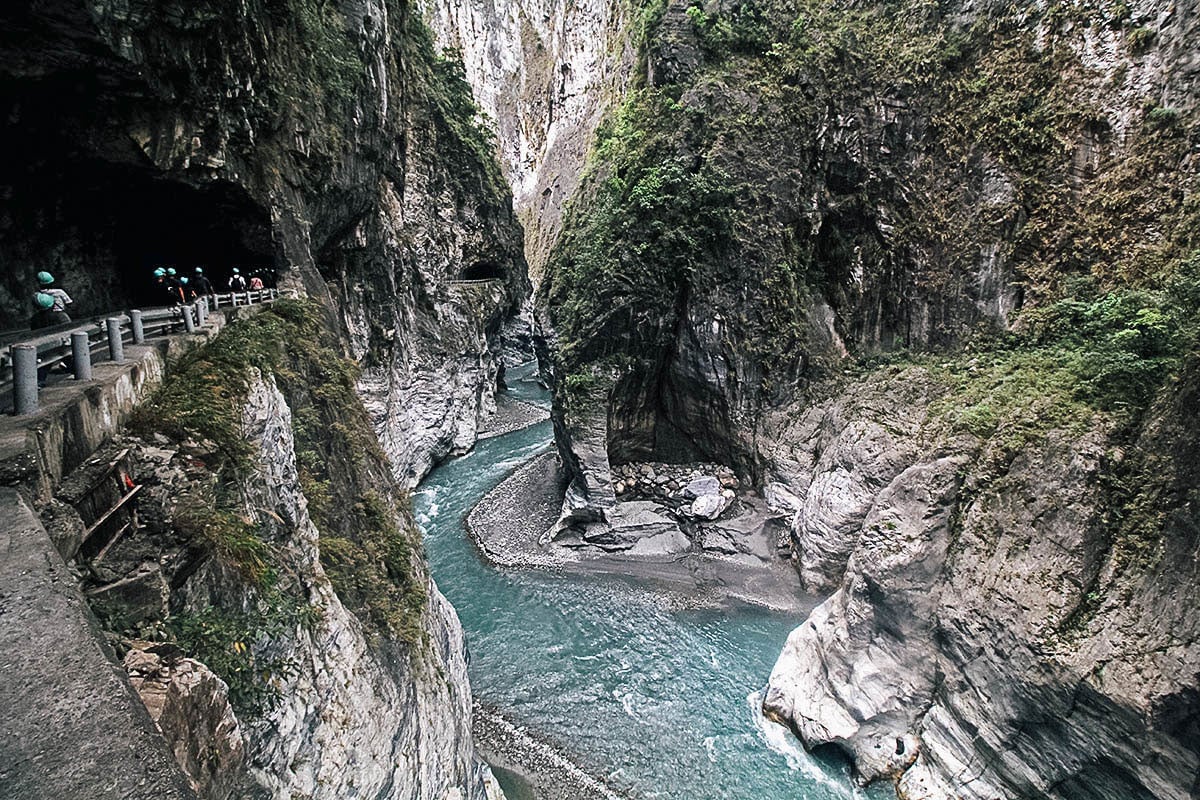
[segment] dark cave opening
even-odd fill
[[[156,267],[173,267],[189,278],[200,265],[217,289],[225,288],[231,268],[273,270],[275,263],[269,214],[236,183],[212,180],[210,171],[174,172],[167,178],[135,143],[129,129],[105,123],[102,112],[103,87],[74,74],[39,80],[12,78],[0,82],[0,229],[0,330],[27,327],[39,271],[49,271],[76,302],[67,310],[77,319],[136,306],[162,305],[165,301],[151,274]]]
[[[506,275],[504,268],[498,263],[483,260],[463,269],[459,277],[460,280],[506,280]]]
[[[223,289],[233,266],[245,272],[274,268],[268,216],[235,185],[215,183],[197,186],[156,177],[152,172],[97,162],[82,163],[42,161],[35,169],[12,172],[9,164],[0,166],[0,190],[8,201],[0,215],[0,265],[3,269],[2,307],[5,328],[22,327],[28,314],[28,301],[40,269],[51,272],[76,301],[71,314],[78,318],[135,305],[162,305],[164,301],[151,275],[156,267],[174,267],[181,275],[192,276],[196,267],[202,267],[216,289]]]

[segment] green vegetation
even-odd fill
[[[452,178],[463,180],[470,174],[481,172],[486,190],[485,195],[504,197],[509,191],[497,160],[497,143],[491,125],[476,105],[471,88],[466,79],[461,52],[450,48],[436,56],[426,35],[419,40],[421,49],[433,67],[428,96],[432,105],[437,111],[437,118],[445,133],[469,155],[468,161],[446,150],[443,154],[449,157]]]
[[[315,108],[320,108],[328,119],[335,120],[348,109],[366,78],[366,66],[338,5],[324,0],[273,0],[268,5],[268,12],[276,26],[275,34],[279,44],[291,44],[287,49],[279,47],[277,51],[292,56],[277,63],[271,77],[271,87],[277,94],[274,100],[276,106],[286,105],[311,112]],[[338,126],[331,123],[329,130],[336,130]]]
[[[977,345],[948,362],[934,355],[919,359],[940,374],[951,391],[934,406],[933,411],[968,432],[986,438],[999,434],[1014,446],[1031,441],[1052,428],[1080,431],[1091,427],[1094,414],[1105,413],[1122,429],[1133,430],[1160,389],[1200,340],[1200,322],[1195,318],[1196,300],[1200,294],[1200,269],[1183,276],[1165,292],[1134,290],[1098,293],[1091,281],[1078,281],[1071,296],[1026,316],[1027,331]]]
[[[173,615],[168,621],[168,633],[184,652],[202,662],[228,684],[230,701],[237,713],[243,716],[260,716],[275,707],[281,698],[277,683],[294,672],[296,665],[279,653],[274,641],[289,638],[298,626],[310,626],[313,621],[313,608],[282,595],[275,595],[248,611],[229,611],[213,608]]]
[[[1071,45],[1085,28],[1124,30],[1135,53],[1154,46],[1153,33],[1131,27],[1129,8],[1117,3],[1014,9],[955,28],[931,0],[861,6],[803,0],[760,0],[723,6],[692,1],[681,16],[660,0],[635,2],[636,38],[655,82],[637,85],[603,124],[542,288],[560,335],[558,372],[569,382],[608,362],[643,371],[662,370],[685,312],[719,315],[724,321],[721,346],[760,367],[759,396],[767,403],[782,402],[825,368],[810,347],[809,310],[817,297],[833,305],[849,348],[866,354],[879,345],[950,350],[942,356],[908,355],[907,361],[939,367],[953,397],[940,404],[956,424],[982,435],[1033,436],[1055,425],[1078,427],[1100,412],[1130,430],[1195,341],[1195,300],[1182,301],[1179,286],[1200,248],[1200,201],[1194,174],[1183,170],[1196,121],[1174,108],[1148,107],[1122,142],[1085,86],[1101,78],[1088,74]],[[939,308],[979,280],[981,251],[995,244],[1024,297],[1016,335],[969,331],[970,311]],[[928,299],[928,341],[910,342],[905,320]]]
[[[259,588],[273,588],[277,582],[276,557],[271,545],[263,539],[259,530],[241,514],[227,508],[214,508],[196,498],[188,498],[192,505],[181,510],[173,520],[177,530],[191,541],[204,544],[224,563],[237,569],[250,583]]]
[[[669,318],[676,303],[704,265],[718,257],[731,233],[731,197],[727,179],[712,166],[678,151],[678,139],[700,122],[689,118],[682,106],[660,91],[644,90],[634,93],[618,115],[598,132],[597,157],[605,168],[591,177],[593,196],[586,216],[576,220],[559,252],[568,254],[557,261],[554,277],[557,323],[566,345],[565,357],[573,357],[575,348],[595,346],[597,356],[607,355],[604,331],[634,319]],[[669,342],[670,327],[648,332],[644,345],[651,349]]]
[[[420,617],[427,599],[422,570],[417,566],[423,557],[418,542],[410,535],[405,535],[397,526],[395,513],[378,494],[369,491],[347,511],[360,534],[354,538],[331,535],[323,536],[320,543],[322,563],[340,597],[349,607],[362,609],[376,627],[408,642],[418,642],[424,634]]]
[[[426,575],[419,535],[404,508],[393,508],[385,498],[391,496],[407,502],[394,483],[355,388],[357,367],[342,356],[339,344],[325,326],[319,305],[309,300],[281,300],[229,326],[208,345],[180,359],[161,389],[138,410],[133,427],[143,433],[159,432],[188,445],[217,477],[215,497],[185,497],[187,510],[174,520],[177,531],[241,574],[254,600],[248,609],[213,609],[168,620],[169,628],[185,650],[204,661],[231,684],[247,706],[260,707],[271,695],[269,675],[279,675],[286,665],[267,659],[271,640],[310,612],[292,578],[285,557],[247,516],[240,486],[255,480],[254,454],[242,433],[241,420],[254,371],[273,377],[292,409],[297,464],[311,515],[322,535],[319,545],[322,564],[341,600],[379,634],[413,643],[419,642],[426,595]]]

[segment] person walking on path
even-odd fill
[[[36,330],[53,327],[64,324],[68,324],[72,321],[69,315],[63,310],[55,310],[57,297],[45,291],[39,291],[34,296],[34,312],[30,320],[30,330]],[[39,388],[44,388],[49,372],[49,366],[39,366],[37,370],[37,383]]]
[[[212,296],[216,294],[211,283],[205,274],[202,267],[196,267],[194,276],[191,282],[194,292],[201,296]]]
[[[168,279],[166,268],[159,267],[154,270],[155,287],[159,296],[166,303],[171,304],[175,302],[178,297],[173,293],[171,284]]]
[[[261,278],[258,274],[253,274],[249,283],[249,290],[258,291],[264,288],[263,282]]]
[[[171,304],[181,304],[186,303],[185,294],[183,284],[174,268],[167,268],[166,273],[166,280],[170,297]]]
[[[235,267],[232,270],[232,274],[228,283],[229,290],[233,292],[245,292],[247,285],[245,279],[240,273],[239,269]]]
[[[65,290],[55,285],[55,278],[48,272],[42,271],[37,274],[39,286],[38,293],[50,296],[53,300],[52,311],[66,313],[66,306],[74,302]],[[70,322],[71,318],[67,317],[66,322]]]

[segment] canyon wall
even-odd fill
[[[615,502],[611,466],[640,461],[719,461],[760,485],[790,520],[790,551],[806,589],[830,596],[793,635],[772,676],[765,709],[812,746],[831,745],[849,754],[863,780],[894,780],[905,797],[1188,797],[1197,790],[1198,642],[1188,609],[1195,607],[1196,501],[1186,443],[1193,410],[1200,276],[1197,134],[1200,64],[1194,47],[1200,15],[1195,3],[927,4],[764,2],[646,2],[630,18],[640,61],[627,95],[608,110],[539,289],[539,309],[554,377],[556,437],[570,478],[563,525],[601,523]]]
[[[564,205],[576,190],[595,131],[607,109],[620,98],[631,77],[634,55],[629,35],[631,10],[625,3],[580,3],[567,0],[482,0],[463,3],[446,0],[429,0],[423,9],[440,46],[458,51],[478,102],[496,129],[501,160],[513,193],[516,210],[526,232],[526,253],[534,279],[538,279],[561,229]]]
[[[414,484],[436,459],[468,443],[491,395],[479,389],[494,379],[499,323],[528,293],[520,226],[458,65],[440,58],[422,21],[405,2],[346,3],[344,8],[308,0],[282,4],[250,3],[233,15],[219,3],[157,8],[65,1],[7,15],[0,89],[6,116],[6,150],[24,157],[4,159],[1,181],[8,200],[1,251],[6,262],[1,303],[10,328],[20,325],[35,271],[46,268],[79,297],[79,315],[137,303],[159,304],[149,272],[156,266],[174,266],[187,275],[199,264],[221,282],[233,266],[274,270],[282,283],[330,299],[355,357],[364,364],[362,391],[375,414],[377,428],[402,481]],[[454,280],[491,278],[497,290],[486,297],[463,297]],[[431,396],[418,396],[425,382],[438,385]]]
[[[150,281],[153,267],[203,268],[220,283],[234,266],[277,273],[281,288],[313,299],[262,314],[256,342],[235,336],[210,368],[221,385],[190,386],[175,373],[144,435],[132,444],[148,484],[145,529],[90,584],[96,608],[195,787],[207,796],[482,798],[494,792],[472,747],[463,640],[456,616],[429,579],[405,493],[438,459],[471,446],[480,419],[491,411],[504,321],[530,293],[519,228],[502,175],[458,63],[441,58],[417,12],[402,0],[332,3],[307,0],[146,4],[62,0],[2,11],[0,98],[5,117],[0,238],[2,327],[21,327],[34,273],[47,268],[76,296],[76,316],[161,302]],[[292,431],[307,432],[306,448],[297,453]]]

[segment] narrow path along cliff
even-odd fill
[[[540,424],[481,442],[470,454],[446,463],[430,474],[413,499],[434,577],[460,614],[468,642],[472,688],[478,698],[539,740],[547,740],[622,796],[641,798],[759,798],[766,800],[803,797],[819,800],[868,796],[853,787],[846,767],[808,755],[786,729],[762,719],[761,692],[777,655],[795,623],[795,617],[746,606],[719,610],[694,608],[669,593],[619,578],[584,577],[540,570],[507,571],[486,565],[466,534],[463,519],[477,501],[511,471],[551,446],[550,424]],[[492,753],[485,734],[479,746],[495,766],[525,769],[521,753]],[[510,381],[517,391],[530,392],[530,382]]]

